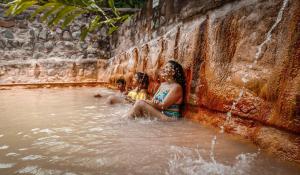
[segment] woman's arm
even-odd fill
[[[160,102],[156,100],[155,101],[154,97],[151,103],[151,105],[158,109],[162,110],[165,109],[171,105],[176,103],[181,97],[182,99],[182,87],[179,85],[177,85],[171,89],[170,90],[169,92],[162,102]]]

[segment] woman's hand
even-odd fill
[[[125,100],[131,103],[134,103],[136,101],[134,100],[130,97],[129,96],[125,96]]]
[[[145,100],[145,102],[158,109],[160,109],[159,104],[161,103],[159,101],[153,98],[152,100]]]
[[[158,100],[154,99],[152,101],[153,104],[158,105],[160,102]]]

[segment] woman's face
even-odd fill
[[[133,79],[133,83],[132,81],[133,86],[137,86],[138,84],[138,76],[136,74]]]
[[[166,80],[173,79],[173,77],[175,73],[175,72],[172,65],[169,63],[168,63],[164,65],[161,71],[161,74],[162,78]]]

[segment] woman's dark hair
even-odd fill
[[[116,81],[117,84],[121,84],[126,85],[126,81],[123,79],[121,78]]]
[[[175,72],[174,76],[173,74],[173,79],[179,84],[180,84],[182,88],[183,102],[181,106],[181,110],[183,111],[184,110],[184,106],[185,92],[186,84],[184,72],[183,67],[177,62],[173,60],[170,60],[166,63],[170,63],[172,67]]]
[[[140,72],[138,72],[134,75],[136,75],[138,83],[142,85],[144,87],[142,88],[148,89],[149,83],[149,77],[146,73]]]

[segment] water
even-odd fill
[[[104,99],[97,99],[92,97],[100,88],[92,88],[65,88],[63,89],[17,89],[0,91],[0,174],[59,174],[63,175],[86,174],[198,174],[273,174],[299,174],[300,167],[286,162],[282,162],[264,153],[259,153],[258,148],[245,140],[241,140],[225,134],[220,134],[215,130],[184,120],[176,122],[165,122],[153,121],[148,119],[130,120],[122,117],[131,105],[123,105],[107,106]],[[101,88],[102,94],[111,94],[115,92]],[[214,136],[218,136],[218,141],[214,140]]]

